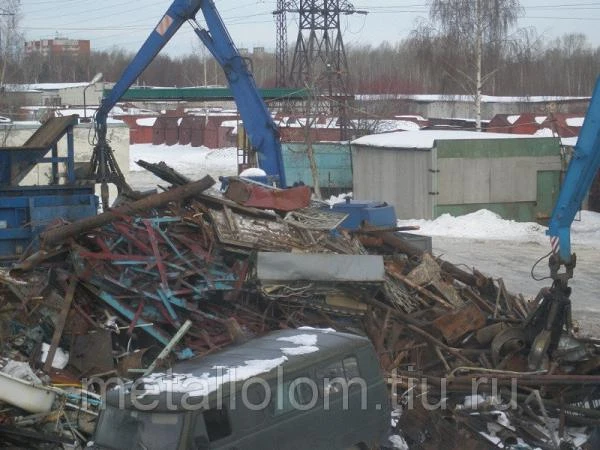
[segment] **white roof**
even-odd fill
[[[423,102],[447,101],[464,102],[473,102],[473,96],[467,95],[456,95],[450,94],[446,95],[432,94],[419,94],[415,95],[401,94],[362,94],[355,96],[357,100],[395,100],[406,99]],[[563,101],[576,100],[589,100],[590,96],[584,97],[545,96],[529,96],[525,97],[503,96],[495,96],[483,95],[481,99],[483,103],[504,103],[524,102],[528,103],[537,102]]]
[[[585,117],[570,117],[566,119],[566,123],[568,126],[579,127],[583,126],[584,118]]]
[[[43,83],[21,84],[11,84],[5,86],[8,91],[38,91],[55,90],[88,86],[90,84],[87,82],[75,82],[71,83]]]
[[[364,136],[351,142],[350,144],[384,148],[400,148],[429,149],[433,148],[436,140],[500,139],[536,138],[534,136],[528,135],[522,135],[455,130],[422,130],[420,131],[402,131]]]
[[[138,118],[136,119],[136,123],[138,126],[142,126],[151,127],[153,126],[157,119],[157,117],[151,117],[147,118]]]

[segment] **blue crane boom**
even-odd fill
[[[557,201],[552,213],[547,233],[553,241],[553,249],[556,253],[551,261],[551,269],[553,264],[557,267],[563,265],[570,269],[569,279],[572,275],[572,268],[575,263],[575,255],[571,255],[571,226],[577,212],[581,207],[583,201],[589,190],[600,167],[600,77],[596,83],[584,121],[571,159],[568,166]]]
[[[126,183],[112,155],[112,150],[107,141],[107,118],[109,112],[160,51],[186,21],[190,22],[195,32],[223,69],[251,144],[257,152],[259,166],[282,187],[286,186],[284,175],[281,145],[277,127],[260,94],[246,60],[241,57],[226,28],[216,8],[213,0],[174,0],[108,95],[103,99],[95,117],[96,140],[91,165],[91,171],[96,180],[102,184],[102,201],[106,208],[108,201],[107,182],[114,182],[120,187],[125,187]],[[208,29],[202,28],[195,19],[200,10],[203,15]]]

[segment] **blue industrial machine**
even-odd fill
[[[587,194],[600,167],[600,77],[597,82],[571,159],[555,206],[552,212],[547,233],[551,238],[553,254],[550,260],[551,277],[566,287],[567,280],[572,277],[576,261],[575,255],[571,253],[571,225]],[[563,265],[566,270],[564,274],[558,274],[559,270]]]
[[[140,49],[110,92],[103,100],[95,116],[96,140],[92,160],[90,177],[102,184],[102,204],[108,207],[108,195],[107,182],[114,182],[121,191],[127,186],[123,176],[114,160],[111,148],[106,139],[106,120],[109,112],[182,25],[185,21],[189,22],[198,36],[224,70],[229,86],[234,98],[250,142],[258,157],[258,165],[266,174],[266,178],[257,180],[269,184],[276,184],[281,187],[287,187],[281,145],[277,127],[261,96],[245,58],[241,57],[226,28],[212,0],[175,0]],[[372,202],[352,202],[352,208],[346,211],[351,214],[350,222],[361,223],[365,221],[377,226],[395,226],[396,222],[395,210],[392,206],[380,203],[376,205]],[[203,15],[208,29],[202,28],[195,18],[200,10]],[[334,209],[346,210],[348,205],[334,205]]]
[[[380,227],[396,227],[397,219],[394,207],[384,202],[376,201],[358,201],[347,198],[346,200],[333,204],[330,209],[334,211],[348,214],[347,218],[339,225],[346,230],[359,230],[363,225],[367,224]]]
[[[567,281],[573,277],[573,271],[576,264],[576,255],[571,253],[571,227],[576,214],[583,202],[600,167],[600,77],[597,82],[572,156],[564,178],[557,202],[552,212],[547,233],[550,237],[552,249],[549,260],[550,276],[553,281],[552,286],[541,290],[536,300],[537,305],[523,328],[531,341],[531,349],[528,359],[530,369],[535,370],[542,369],[547,362],[547,356],[556,351],[563,336],[571,332],[572,328],[570,289]]]
[[[73,128],[78,122],[77,116],[51,118],[46,122],[20,147],[0,147],[0,262],[9,262],[21,256],[44,228],[58,217],[70,221],[96,214],[98,204],[93,184],[83,185],[76,184],[75,176]],[[31,170],[39,163],[51,163],[50,184],[46,185],[24,186],[20,184]],[[58,143],[65,135],[67,142],[67,156],[58,156]],[[66,166],[66,184],[60,184],[59,164]]]
[[[106,124],[108,113],[186,20],[191,24],[195,32],[223,69],[251,143],[258,155],[259,165],[270,177],[282,187],[287,187],[284,175],[281,147],[277,128],[260,94],[246,60],[242,58],[234,44],[212,0],[175,0],[168,9],[113,88],[108,96],[104,98],[95,116],[96,142],[92,159],[91,174],[102,186],[102,200],[105,206],[108,202],[107,182],[112,182],[122,189],[126,186],[124,179],[114,160],[111,149],[106,138]],[[196,14],[201,10],[208,29],[204,29],[196,20]]]

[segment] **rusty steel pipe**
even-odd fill
[[[123,216],[131,215],[164,205],[170,202],[185,199],[201,193],[212,186],[215,182],[213,178],[208,175],[198,181],[174,188],[168,191],[146,197],[142,199],[110,210],[96,216],[85,218],[69,224],[47,230],[40,234],[40,240],[43,246],[47,248],[55,245],[69,238],[102,226],[107,224]]]

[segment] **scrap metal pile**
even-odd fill
[[[177,359],[201,356],[274,329],[307,325],[368,334],[391,386],[393,400],[404,410],[397,425],[411,448],[490,448],[493,442],[508,448],[556,448],[560,445],[591,445],[589,430],[573,438],[573,426],[594,427],[600,422],[600,369],[599,340],[575,338],[573,333],[551,327],[555,308],[542,293],[532,302],[508,292],[501,280],[489,278],[476,271],[466,271],[416,248],[392,231],[366,227],[355,234],[339,230],[340,215],[312,205],[283,214],[267,209],[268,198],[261,208],[249,207],[237,189],[234,200],[203,192],[213,183],[209,177],[144,198],[83,221],[51,227],[40,238],[41,249],[25,258],[0,277],[0,444],[27,446],[84,442],[92,430],[99,398],[91,383],[81,384],[84,379],[120,377],[129,379]],[[47,402],[27,402],[24,394],[14,395],[13,385],[30,389]],[[444,399],[444,405],[429,408]],[[174,351],[166,357],[165,347]],[[287,203],[278,197],[276,205]]]

